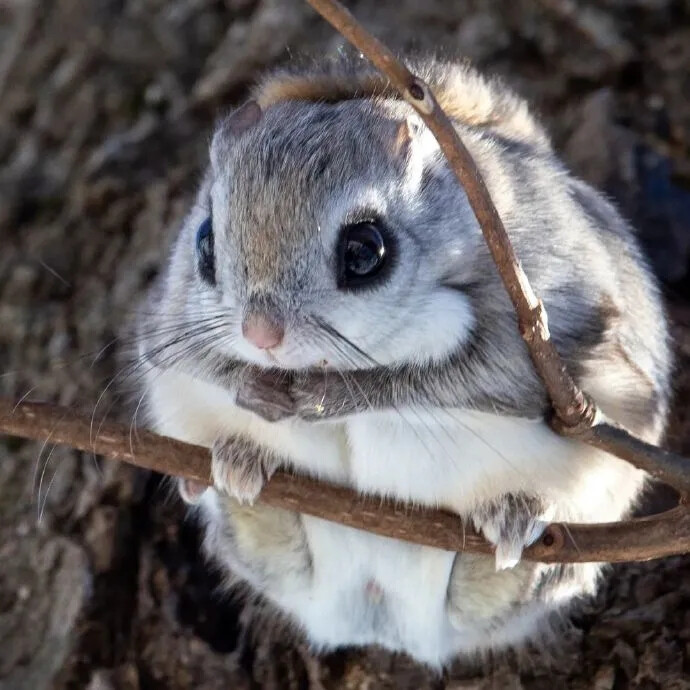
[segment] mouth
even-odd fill
[[[274,364],[279,364],[279,361],[272,349],[268,349],[264,351],[266,356],[271,363]]]
[[[261,349],[246,347],[241,347],[227,353],[230,357],[262,369],[274,369],[289,372],[295,372],[309,370],[322,370],[329,367],[336,369],[335,362],[324,357],[318,359],[310,356],[305,352],[283,352],[281,348]]]

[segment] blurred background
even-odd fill
[[[325,55],[340,50],[344,41],[299,0],[0,0],[0,394],[96,409],[94,418],[129,418],[131,412],[109,384],[118,369],[114,340],[143,290],[157,274],[176,225],[186,209],[203,165],[212,121],[223,109],[240,101],[262,69],[304,54]],[[90,689],[343,688],[516,689],[569,688],[601,690],[690,688],[690,558],[614,567],[599,596],[576,615],[565,638],[540,651],[460,662],[441,679],[403,657],[376,651],[346,650],[317,659],[262,614],[260,602],[222,598],[213,591],[219,581],[198,556],[198,532],[157,477],[67,449],[3,438],[0,442],[0,689],[86,688]],[[677,401],[668,445],[690,453],[690,276],[690,2],[679,0],[367,0],[347,3],[363,23],[394,47],[466,56],[482,68],[504,75],[543,115],[561,153],[578,174],[608,193],[635,224],[665,288],[678,356]]]

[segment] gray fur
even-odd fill
[[[319,97],[316,102],[285,96],[280,83],[317,80],[324,75],[315,70],[269,78],[257,91],[264,111],[244,128],[219,124],[211,149],[211,163],[188,221],[183,226],[153,302],[166,305],[156,335],[142,318],[140,355],[159,369],[175,368],[234,392],[264,374],[267,365],[228,354],[237,344],[230,335],[248,311],[263,309],[280,314],[294,339],[295,367],[272,372],[289,390],[266,416],[276,420],[291,411],[305,421],[344,419],[371,410],[450,407],[539,419],[549,410],[546,397],[517,329],[516,318],[463,191],[411,108],[384,88],[358,89],[372,71],[349,66],[344,72],[324,72],[339,83],[333,98]],[[478,164],[527,276],[547,308],[552,338],[576,378],[608,416],[650,442],[660,440],[668,413],[671,365],[666,322],[656,285],[630,228],[600,194],[568,173],[523,102],[503,86],[484,80],[468,67],[429,62],[416,65],[452,116],[460,136]],[[569,584],[582,593],[591,590],[598,570],[594,565],[559,568],[520,563],[510,571],[495,572],[489,558],[458,554],[448,585],[448,606],[459,625],[483,630],[487,645],[504,638],[493,634],[511,621],[537,615],[560,587]],[[262,507],[244,508],[228,499],[208,527],[207,549],[259,589],[284,586],[278,562],[290,563],[289,576],[304,585],[310,578],[309,550],[299,516]],[[336,289],[335,250],[339,225],[365,217],[357,214],[380,216],[397,237],[396,263],[383,284],[357,294]],[[436,324],[419,323],[418,313],[426,294],[443,289],[463,294],[475,319],[468,335],[449,355],[437,359],[407,345]],[[537,485],[534,496],[504,496],[472,515],[479,527],[520,548],[529,541],[547,508]],[[250,444],[228,462],[225,439],[218,439],[213,463],[218,485],[235,494],[243,479],[291,462]],[[195,267],[194,238],[200,218],[213,213],[217,286],[202,283]],[[193,322],[200,315],[219,314],[218,337],[204,328],[182,334],[168,327],[170,317]],[[368,337],[366,349],[356,340],[342,357],[333,342],[358,319]],[[640,483],[632,476],[618,487],[621,505],[632,506]],[[477,609],[467,591],[498,592],[495,607]],[[410,147],[395,147],[401,121],[410,123]],[[313,353],[332,345],[331,360],[324,371]],[[367,613],[385,625],[384,607]],[[597,519],[574,510],[571,519]],[[570,516],[565,506],[558,519]]]
[[[235,437],[231,440],[227,439],[217,439],[212,449],[212,473],[215,486],[228,495],[233,497],[241,503],[253,504],[260,492],[264,484],[281,464],[286,463],[269,450],[260,446],[250,439]]]

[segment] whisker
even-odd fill
[[[14,414],[20,405],[27,399],[30,394],[38,388],[38,385],[36,385],[31,388],[23,395],[19,399],[12,409],[12,414]]]
[[[44,513],[47,506],[50,490],[55,479],[60,469],[60,465],[58,464],[54,471],[46,489],[45,495],[42,507],[39,508],[38,518],[37,522],[40,524],[42,522]],[[57,446],[54,445],[49,454],[46,460],[43,473],[45,473],[53,453]],[[38,500],[40,505],[40,486],[39,489],[39,495]],[[43,477],[41,479],[42,482]]]
[[[162,352],[166,349],[174,346],[187,339],[195,337],[200,333],[206,333],[217,328],[221,328],[224,324],[220,324],[209,327],[205,325],[188,331],[139,356],[139,358],[130,364],[125,366],[111,378],[99,396],[93,410],[90,425],[90,441],[93,445],[93,428],[95,420],[95,415],[102,400],[114,383],[124,375],[126,378],[130,378],[133,373],[142,367],[146,365],[150,358]]]
[[[353,405],[356,409],[357,405],[356,404],[357,400],[355,396],[352,388],[347,376],[345,372],[337,371],[336,373],[339,375],[347,389]],[[369,410],[374,409],[367,403]]]
[[[145,398],[147,391],[144,391],[139,400],[136,406],[132,416],[129,428],[129,437],[130,451],[134,456],[133,441],[133,434],[136,430],[136,421],[139,410]]]
[[[70,283],[65,279],[56,271],[42,260],[40,259],[36,259],[37,263],[39,264],[52,275],[56,278],[66,286],[71,287]]]
[[[316,323],[325,331],[345,344],[355,352],[364,358],[364,360],[375,366],[381,366],[378,362],[364,351],[327,322],[319,317],[315,317]]]
[[[559,524],[561,524],[566,532],[570,538],[572,542],[574,547],[579,554],[581,551],[566,521]]]
[[[93,368],[107,350],[117,343],[123,351],[151,336],[158,336],[173,332],[178,329],[206,323],[210,324],[212,320],[227,316],[224,312],[201,319],[192,320],[188,318],[177,323],[164,326],[152,327],[127,337],[119,336],[111,339],[101,347],[64,359],[50,361],[50,371],[56,371],[78,364],[84,360],[91,359],[89,368]],[[28,369],[17,369],[0,373],[0,380],[24,375],[32,374],[34,370]],[[40,385],[36,385],[28,394],[37,389]],[[23,395],[19,402],[23,402],[26,398]]]
[[[38,477],[39,468],[41,465],[41,459],[50,438],[54,432],[57,427],[59,423],[51,429],[51,431],[43,442],[38,454],[37,461],[35,466],[34,473],[32,481],[32,489],[35,490]]]
[[[523,472],[490,442],[469,425],[459,419],[449,410],[442,407],[434,407],[424,411],[429,414],[451,444],[452,448],[459,449],[459,440],[452,435],[445,423],[440,420],[437,414],[442,414],[449,418],[451,424],[458,425],[468,432],[484,445],[509,466],[517,475],[525,476]],[[324,332],[329,335],[328,341],[346,360],[351,365],[358,367],[359,361],[347,350],[351,349],[370,365],[381,366],[376,360],[346,337],[325,320],[319,317],[313,317],[313,322]],[[432,438],[444,455],[455,464],[456,459],[450,456],[448,446],[440,439],[438,434],[422,417],[413,404],[407,408]],[[391,408],[406,422],[430,455],[434,456],[415,428],[396,405],[392,403]],[[351,381],[365,398],[364,392],[357,382],[356,377],[352,377]],[[371,402],[367,400],[368,407],[372,409]]]
[[[139,354],[135,360],[128,366],[133,369],[130,373],[126,374],[126,367],[121,370],[118,376],[120,376],[124,373],[128,377],[138,369],[142,367],[166,350],[201,335],[210,336],[212,340],[217,338],[216,332],[228,326],[223,322],[211,325],[207,325],[187,331],[148,350]],[[163,366],[169,358],[171,359],[182,352],[186,352],[188,348],[185,348],[179,352],[175,352],[169,357],[165,359],[158,359],[155,363],[156,366]],[[192,341],[192,345],[196,344]]]
[[[357,367],[358,361],[342,346],[353,346],[357,355],[363,354],[371,363],[376,361],[370,357],[365,352],[353,344],[336,329],[329,325],[325,321],[318,319],[319,325],[324,324],[329,327],[323,329],[330,336],[329,340],[331,345],[336,348],[349,363]],[[414,414],[418,421],[435,442],[441,451],[452,463],[456,461],[448,455],[448,450],[441,441],[436,433],[414,408],[410,407],[410,411]],[[427,452],[429,456],[433,458],[434,454],[422,436],[415,427],[395,404],[390,404],[393,409],[409,428]],[[359,384],[354,376],[351,381],[358,389],[370,410],[375,409]],[[450,437],[454,445],[458,442]]]
[[[40,465],[42,456],[53,434],[60,424],[64,419],[65,415],[62,415],[61,417],[52,428],[43,443],[39,452],[33,479],[33,486],[36,487],[36,480],[38,476],[38,469]],[[40,501],[42,484],[46,469],[52,453],[56,446],[54,445],[47,458],[42,471],[38,487],[37,505],[40,506]]]

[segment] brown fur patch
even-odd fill
[[[598,311],[599,313],[601,322],[606,325],[606,330],[613,328],[616,322],[621,316],[621,312],[618,306],[610,295],[604,294],[601,298]]]
[[[290,75],[277,73],[273,75],[261,84],[255,92],[255,98],[261,107],[265,108],[283,101],[297,100],[332,103],[360,98],[368,98],[377,96],[393,98],[397,95],[385,78],[374,74],[367,74],[346,76],[328,75]]]
[[[397,124],[392,149],[392,154],[398,157],[403,157],[408,151],[411,140],[411,134],[409,122],[405,119]]]
[[[316,102],[335,103],[354,99],[381,98],[403,100],[397,90],[393,88],[386,78],[372,73],[364,73],[357,75],[295,75],[278,73],[273,75],[263,82],[254,92],[255,99],[263,109],[284,101],[297,100]],[[489,127],[500,123],[500,117],[486,118],[485,107],[453,89],[445,89],[443,84],[432,84],[428,84],[439,104],[449,117],[469,125]]]
[[[605,294],[601,299],[597,313],[600,334],[598,343],[590,343],[585,352],[578,376],[582,380],[582,384],[601,406],[603,411],[616,422],[639,435],[645,434],[654,428],[659,411],[659,397],[652,377],[635,360],[621,340],[617,331],[622,314],[611,296]],[[610,379],[601,385],[599,379],[602,372],[615,374],[616,385],[612,387]]]

